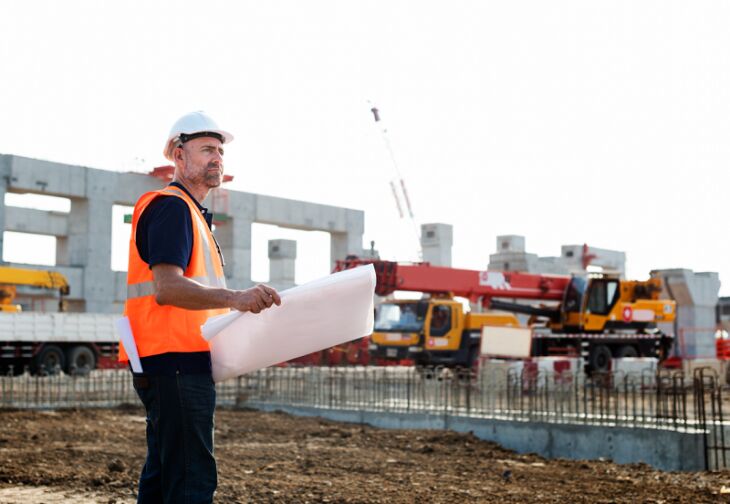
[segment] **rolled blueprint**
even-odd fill
[[[209,319],[202,327],[202,335],[210,344],[214,380],[218,382],[369,335],[373,329],[373,304],[376,279],[373,265],[368,265],[337,273],[281,292],[282,304],[265,310],[258,314],[235,312]]]

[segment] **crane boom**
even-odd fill
[[[435,294],[447,294],[467,298],[473,302],[481,300],[483,305],[488,306],[491,299],[496,297],[505,298],[547,300],[562,300],[571,279],[569,276],[531,274],[515,272],[496,272],[472,270],[433,266],[428,263],[400,263],[392,261],[362,259],[355,257],[350,257],[343,261],[338,261],[336,270],[349,269],[360,265],[373,264],[376,272],[376,295],[385,296],[397,291],[411,291]]]

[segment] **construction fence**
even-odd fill
[[[254,404],[301,406],[312,408],[459,416],[517,421],[664,429],[704,433],[707,468],[726,468],[730,442],[728,389],[716,372],[708,368],[696,369],[690,377],[680,371],[664,372],[587,374],[580,373],[503,369],[486,367],[477,372],[438,368],[390,367],[271,367],[217,385],[218,405],[243,409]],[[0,409],[40,409],[113,407],[126,404],[140,404],[133,387],[130,373],[125,370],[108,370],[74,375],[55,373],[44,376],[0,376]]]

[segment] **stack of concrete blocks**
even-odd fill
[[[452,263],[453,226],[441,223],[431,223],[421,225],[421,244],[423,255],[423,260],[434,266],[438,266],[451,267]]]
[[[113,172],[7,155],[0,155],[0,224],[3,230],[54,236],[57,241],[57,265],[50,267],[30,266],[34,268],[57,270],[67,277],[71,286],[69,310],[103,313],[121,312],[126,295],[126,273],[111,271],[111,230],[113,205],[132,206],[141,194],[164,187],[163,181],[145,174]],[[238,289],[251,286],[251,225],[255,222],[302,230],[315,230],[329,232],[331,236],[331,263],[350,255],[363,255],[362,238],[364,227],[364,215],[362,211],[229,190],[220,188],[213,191],[227,191],[223,218],[217,223],[215,233],[226,260],[225,273],[228,286]],[[6,192],[40,194],[71,199],[70,214],[4,206]],[[211,209],[212,196],[202,204]],[[0,232],[0,249],[3,244]]]
[[[497,237],[497,252],[490,255],[488,269],[494,271],[516,271],[540,274],[555,274],[559,275],[580,274],[587,272],[583,264],[584,245],[565,245],[561,247],[561,257],[539,257],[535,254],[525,252],[525,237],[517,235],[505,235]],[[617,274],[623,277],[625,270],[626,253],[618,251],[588,247],[587,252],[592,258],[591,265],[601,267],[602,271]]]
[[[270,271],[268,284],[279,290],[289,289],[295,285],[295,265],[297,254],[297,242],[294,240],[277,239],[268,241],[268,252]]]
[[[716,309],[720,284],[718,272],[704,272],[696,273],[688,269],[665,269],[651,271],[652,278],[661,278],[663,282],[662,297],[675,300],[678,306],[675,324],[663,324],[661,328],[665,332],[676,335],[675,353],[685,359],[714,359],[716,355],[715,339],[716,317]]]

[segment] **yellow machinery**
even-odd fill
[[[530,325],[535,328],[542,326],[546,331],[536,330],[533,334],[533,355],[582,355],[586,361],[588,369],[596,371],[608,371],[612,357],[656,357],[661,361],[668,357],[674,338],[658,330],[657,323],[672,323],[676,317],[676,301],[660,298],[662,287],[661,280],[631,281],[608,275],[573,276],[566,289],[562,302],[552,307],[523,305],[494,299],[489,303],[491,308],[531,315]]]
[[[591,275],[587,277],[577,276],[572,278],[559,305],[554,307],[536,307],[494,300],[490,304],[491,308],[526,314],[547,319],[547,327],[554,333],[567,333],[642,332],[655,327],[657,323],[672,323],[676,316],[676,301],[660,298],[661,288],[661,279],[652,279],[645,281],[630,281],[607,275]]]
[[[415,300],[401,300],[384,302],[378,306],[374,331],[370,341],[370,354],[376,359],[394,360],[413,359],[417,365],[471,366],[474,360],[478,358],[481,332],[484,325],[518,327],[519,321],[513,314],[488,312],[484,313],[465,312],[463,305],[449,296],[444,296]]]
[[[29,286],[53,290],[57,290],[60,296],[59,305],[59,311],[65,311],[66,305],[64,297],[69,294],[69,285],[67,279],[60,273],[52,271],[18,268],[4,266],[0,266],[0,312],[21,312],[20,305],[13,304],[16,294],[16,290],[17,286]]]

